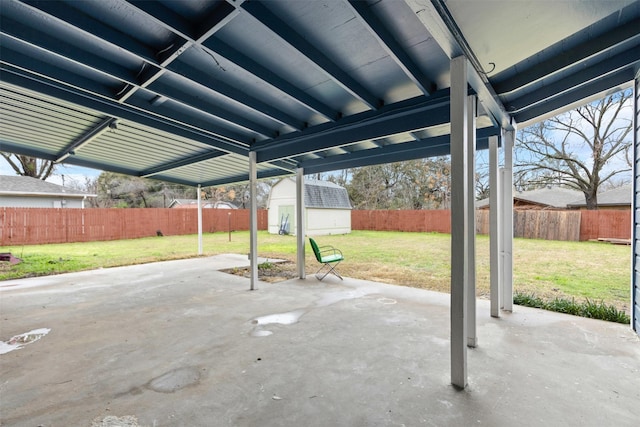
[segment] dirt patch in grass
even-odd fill
[[[296,278],[298,277],[296,264],[291,261],[284,261],[275,263],[267,262],[258,265],[258,279],[265,282],[274,283]],[[221,270],[223,272],[230,274],[241,276],[246,278],[250,278],[251,272],[249,267],[242,268],[233,268]]]

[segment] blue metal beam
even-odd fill
[[[3,43],[0,63],[7,64],[7,69],[14,69],[20,74],[24,75],[28,74],[33,75],[34,79],[45,80],[43,76],[54,81],[63,82],[69,86],[98,97],[113,98],[114,88],[84,77],[73,75],[66,70],[59,67],[57,62],[49,58],[50,62],[43,62],[41,58],[48,54],[41,50],[35,50],[31,49],[27,52],[31,55],[26,55],[18,50],[14,50],[14,46],[9,47],[7,43]],[[18,45],[17,49],[23,50]],[[4,35],[0,40],[4,41]]]
[[[24,25],[8,17],[2,17],[0,28],[0,34],[10,38],[20,43],[48,52],[54,55],[77,64],[81,64],[86,67],[92,70],[129,84],[135,84],[135,73],[117,64],[91,52],[82,52],[66,44],[64,40],[54,38],[50,35],[41,32],[37,29],[33,29],[29,31],[25,31]]]
[[[408,132],[433,126],[447,124],[449,120],[449,90],[442,90],[427,99],[420,97],[385,106],[377,111],[368,111],[350,116],[341,119],[337,126],[318,125],[300,132],[285,135],[281,137],[266,141],[262,141],[253,145],[251,149],[257,152],[258,162],[262,162],[299,155],[305,153],[323,150],[360,141],[380,138],[399,133]]]
[[[552,112],[600,93],[608,91],[630,82],[634,79],[635,71],[631,68],[625,68],[620,71],[613,73],[606,77],[594,81],[589,84],[584,85],[575,90],[570,91],[564,94],[560,97],[553,98],[546,102],[541,102],[534,107],[527,109],[520,113],[514,115],[515,121],[522,123],[542,117]]]
[[[239,67],[287,95],[302,105],[306,107],[330,121],[334,121],[338,118],[339,113],[302,90],[296,87],[267,68],[261,65],[252,59],[221,40],[212,38],[202,42],[202,46],[209,50],[214,54],[218,54]]]
[[[277,161],[272,161],[268,163],[273,166],[287,172],[288,173],[295,173],[295,171],[297,167],[297,163],[292,160],[275,160]]]
[[[123,32],[105,24],[101,21],[92,18],[71,7],[62,7],[58,2],[50,1],[28,0],[22,0],[22,2],[49,15],[77,28],[87,34],[87,37],[97,37],[139,57],[152,64],[159,65],[157,57],[157,52],[152,48],[137,41]]]
[[[221,108],[215,103],[205,101],[203,97],[198,96],[182,91],[160,81],[157,81],[148,88],[159,95],[161,95],[194,109],[200,111],[205,115],[210,115],[226,122],[232,127],[236,127],[254,132],[267,137],[274,137],[276,133],[273,129],[260,125],[248,119],[243,115],[234,113]]]
[[[373,12],[370,5],[361,0],[348,0],[356,15],[378,41],[382,47],[422,92],[427,96],[432,92],[436,90],[436,85],[425,76],[418,66]]]
[[[166,72],[165,68],[174,61],[191,46],[198,43],[202,39],[209,37],[229,22],[239,13],[236,8],[225,1],[221,2],[207,17],[201,17],[197,25],[186,20],[169,9],[159,2],[154,2],[135,0],[128,0],[130,4],[154,19],[157,24],[178,35],[172,46],[158,55],[162,69],[148,73],[140,82],[140,87],[146,87]],[[120,101],[129,97],[138,87],[132,87]]]
[[[304,123],[263,102],[262,102],[235,88],[206,74],[184,64],[180,64],[175,61],[181,53],[193,45],[199,45],[233,19],[239,12],[235,7],[224,1],[215,8],[213,12],[199,21],[197,26],[184,20],[158,2],[150,2],[146,0],[127,0],[137,8],[155,19],[157,23],[166,29],[177,34],[184,40],[162,55],[161,65],[174,72],[181,75],[254,110],[282,124],[290,126],[298,130],[304,128]],[[160,76],[156,73],[139,83],[140,87],[147,87]],[[273,131],[266,133],[259,131],[265,135],[271,135]],[[212,110],[204,110],[210,114]]]
[[[69,48],[63,41],[51,39],[48,35],[41,34],[35,31],[25,31],[23,26],[9,18],[3,18],[1,31],[16,39],[61,56],[72,62],[84,65],[92,70],[121,81],[125,90],[119,90],[99,93],[104,96],[110,96],[122,103],[129,99],[139,88],[149,86],[166,71],[154,63],[144,62],[148,60],[137,52],[130,52],[133,56],[138,56],[142,62],[144,69],[142,73],[133,72],[99,56]],[[305,125],[300,121],[294,119],[272,107],[268,107],[252,98],[226,85],[215,82],[209,88],[248,106],[278,122],[284,123],[298,129],[302,129]],[[212,108],[205,108],[201,110],[227,121],[233,121],[237,120],[237,124],[265,136],[273,136],[277,131],[256,125],[245,117],[236,115],[217,106]],[[183,101],[183,94],[175,92],[170,96],[165,93],[158,93],[176,101],[193,107],[193,97],[188,101]],[[156,3],[143,1],[139,3],[149,9],[159,7]],[[184,51],[184,46],[179,45],[172,49],[180,52]],[[168,65],[169,61],[165,58],[162,62],[162,66]],[[80,17],[73,17],[79,21],[73,23],[81,26]],[[186,67],[180,67],[183,76]],[[202,30],[208,34],[211,30]],[[174,24],[177,19],[170,19]],[[178,52],[171,59],[177,58]]]
[[[480,62],[475,55],[448,9],[444,0],[435,0],[420,2],[405,0],[416,14],[428,33],[432,36],[450,60],[463,54],[472,65],[473,71],[468,74],[469,83],[476,92],[481,103],[495,125],[501,126],[506,129],[513,129],[513,124],[501,101],[495,92]]]
[[[635,46],[627,51],[614,56],[587,68],[579,68],[579,71],[563,79],[545,86],[533,92],[527,94],[507,103],[507,108],[512,115],[532,107],[541,102],[563,95],[565,92],[572,91],[581,86],[592,82],[607,75],[618,72],[626,68],[637,68],[640,61],[640,46]]]
[[[171,71],[212,90],[244,105],[249,108],[267,116],[272,119],[284,125],[290,126],[300,131],[306,125],[301,121],[258,99],[243,91],[239,90],[224,82],[215,78],[211,75],[180,62],[175,62],[167,68]]]
[[[613,31],[610,31],[595,39],[589,40],[577,46],[570,49],[565,49],[559,54],[538,64],[533,65],[528,69],[522,69],[513,77],[503,81],[499,81],[499,76],[492,77],[493,86],[497,93],[502,95],[527,86],[539,80],[554,74],[572,65],[577,64],[586,59],[595,55],[603,53],[628,40],[636,39],[640,38],[640,18],[618,27]],[[519,63],[516,67],[520,70],[522,68]]]
[[[5,48],[2,52],[2,58],[0,62],[7,64],[5,70],[13,69],[16,73],[37,81],[46,81],[39,75],[45,75],[55,81],[66,83],[72,92],[82,93],[83,97],[99,98],[101,103],[121,106],[123,109],[136,110],[140,115],[151,116],[191,128],[195,126],[221,141],[235,142],[241,145],[248,145],[251,138],[228,129],[223,129],[211,120],[205,120],[195,117],[191,114],[183,113],[177,110],[172,110],[162,106],[153,105],[146,101],[133,98],[129,99],[129,104],[135,108],[120,103],[113,99],[113,88],[105,86],[94,81],[72,75],[68,72],[51,64],[47,64]],[[119,116],[116,114],[110,114],[106,115]],[[20,71],[12,67],[18,67]],[[55,86],[61,86],[55,82]]]
[[[123,105],[117,98],[116,88],[108,87],[91,80],[71,74],[67,69],[58,68],[53,62],[43,62],[47,57],[45,52],[35,55],[37,59],[32,56],[25,55],[3,45],[1,61],[25,70],[29,70],[38,75],[42,75],[67,84],[84,92],[88,92],[97,97],[110,99],[119,104]],[[135,105],[138,109],[146,111],[150,115],[157,115],[161,113],[170,121],[182,120],[183,124],[191,127],[195,125],[222,138],[247,144],[255,137],[249,136],[223,128],[213,120],[206,121],[202,118],[195,118],[188,114],[184,114],[179,111],[162,108],[132,98],[128,100],[131,105]],[[234,122],[236,120],[247,129],[266,136],[271,136],[275,135],[275,130],[262,127],[239,116],[220,109],[212,108],[221,119]],[[181,97],[183,98],[187,95],[172,90],[171,98]],[[110,71],[116,71],[112,66]],[[19,40],[14,43],[21,43]],[[41,79],[39,76],[34,79]],[[180,99],[175,100],[180,103]],[[63,58],[55,56],[62,60]]]
[[[363,150],[337,156],[300,162],[299,167],[304,168],[306,174],[318,173],[350,168],[397,162],[446,155],[450,154],[450,134],[441,136],[404,143],[398,144],[391,144],[383,147],[367,150]],[[497,128],[477,129],[476,150],[488,149],[488,137],[492,135],[498,135],[501,131]]]
[[[163,5],[161,2],[144,0],[126,0],[129,4],[151,17],[161,26],[177,34],[184,39],[192,40],[197,38],[200,36],[196,32],[196,28],[188,21]]]
[[[317,48],[309,42],[286,23],[274,14],[259,1],[251,1],[243,4],[241,7],[271,31],[311,61],[345,90],[373,110],[378,109],[382,104],[382,100],[378,99],[347,73],[340,68]]]
[[[23,155],[51,161],[55,161],[58,155],[54,154],[48,154],[43,152],[2,140],[0,140],[0,150],[20,155]],[[63,164],[68,164],[102,170],[126,174],[134,176],[137,175],[137,171],[126,168],[83,160],[77,158],[72,156],[65,160]]]
[[[0,78],[5,82],[88,108],[106,115],[123,119],[200,142],[221,150],[247,156],[248,148],[242,144],[208,132],[181,123],[169,121],[165,118],[154,115],[129,106],[120,104],[112,100],[86,93],[74,88],[63,86],[52,81],[47,81],[37,76],[30,75],[9,65],[1,65],[0,70]],[[3,61],[7,51],[3,50]]]
[[[70,156],[75,154],[77,150],[88,144],[108,129],[117,123],[117,119],[111,117],[107,117],[94,127],[90,129],[59,153],[55,161],[56,163],[60,163]]]
[[[247,174],[245,175],[238,175],[230,177],[223,179],[212,180],[201,183],[202,187],[213,186],[217,186],[232,183],[244,182],[249,180],[249,175]],[[290,175],[293,173],[287,172],[280,169],[274,169],[258,172],[257,175],[258,179],[262,179]]]
[[[123,33],[112,28],[71,8],[61,7],[55,2],[32,0],[22,0],[27,4],[69,24],[87,33],[119,47],[146,62],[161,67],[167,65],[183,46],[179,44],[175,46],[169,46],[167,52],[163,52],[158,58],[158,52]],[[223,56],[243,69],[269,84],[311,110],[322,115],[328,120],[333,121],[338,117],[338,113],[331,108],[291,84],[230,46],[218,40],[205,40],[210,31],[203,31],[202,46]],[[236,16],[234,11],[228,18]],[[224,25],[225,20],[219,22]]]
[[[191,22],[178,15],[171,10],[167,8],[160,2],[144,0],[127,0],[131,5],[150,16],[154,18],[159,25],[187,40],[197,43],[201,40],[209,37],[214,33],[219,30],[239,13],[233,5],[225,1],[220,2],[207,16],[199,17],[198,23]]]
[[[226,154],[225,152],[217,151],[208,151],[208,152],[199,154],[194,156],[190,156],[150,168],[138,173],[137,175],[145,178],[160,174],[167,171],[190,165],[208,160],[222,156]]]
[[[0,135],[0,151],[33,157],[46,160],[53,161],[58,157],[56,153],[47,153],[27,147],[13,143],[13,142],[4,140],[5,135]]]

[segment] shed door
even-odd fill
[[[279,234],[295,234],[295,209],[294,205],[279,205],[278,208],[278,220]]]
[[[635,77],[634,108],[634,157],[635,161],[634,174],[635,176],[633,190],[633,244],[632,265],[633,269],[632,282],[631,308],[632,326],[635,331],[640,335],[640,73]]]

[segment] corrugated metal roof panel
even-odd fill
[[[0,10],[1,150],[136,175],[160,177],[191,185],[244,180],[248,175],[248,153],[255,150],[263,177],[289,173],[297,166],[313,172],[441,154],[448,152],[450,59],[464,53],[472,64],[469,82],[481,102],[478,127],[484,129],[479,146],[486,146],[487,128],[497,125],[512,127],[515,121],[531,122],[628,84],[640,68],[640,0],[608,2],[561,1],[545,3],[544,9],[535,3],[504,1],[433,0],[428,2],[388,0],[246,1],[218,0],[133,2],[122,0],[92,2],[3,0]],[[102,132],[116,118],[121,125],[115,135]],[[274,162],[283,160],[290,162],[283,169]]]

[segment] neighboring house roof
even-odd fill
[[[0,175],[0,195],[10,196],[39,197],[66,197],[73,198],[96,197],[96,195],[73,189],[30,177],[20,176]]]
[[[631,206],[632,198],[632,185],[628,184],[611,190],[600,193],[597,195],[598,206]],[[577,199],[568,204],[569,207],[575,208],[586,207],[586,202],[583,196],[582,199]]]
[[[196,209],[197,207],[197,199],[173,199],[169,205],[169,208]],[[203,204],[202,207],[208,209],[237,209],[237,207],[230,202],[220,201],[212,201],[202,200]]]
[[[558,209],[567,208],[570,201],[574,201],[582,197],[584,198],[583,193],[575,190],[557,187],[546,187],[544,188],[526,191],[514,191],[513,196],[514,202],[518,201],[526,203],[539,205],[544,208],[554,208]],[[488,198],[476,202],[476,207],[479,208],[487,207],[490,203]]]

